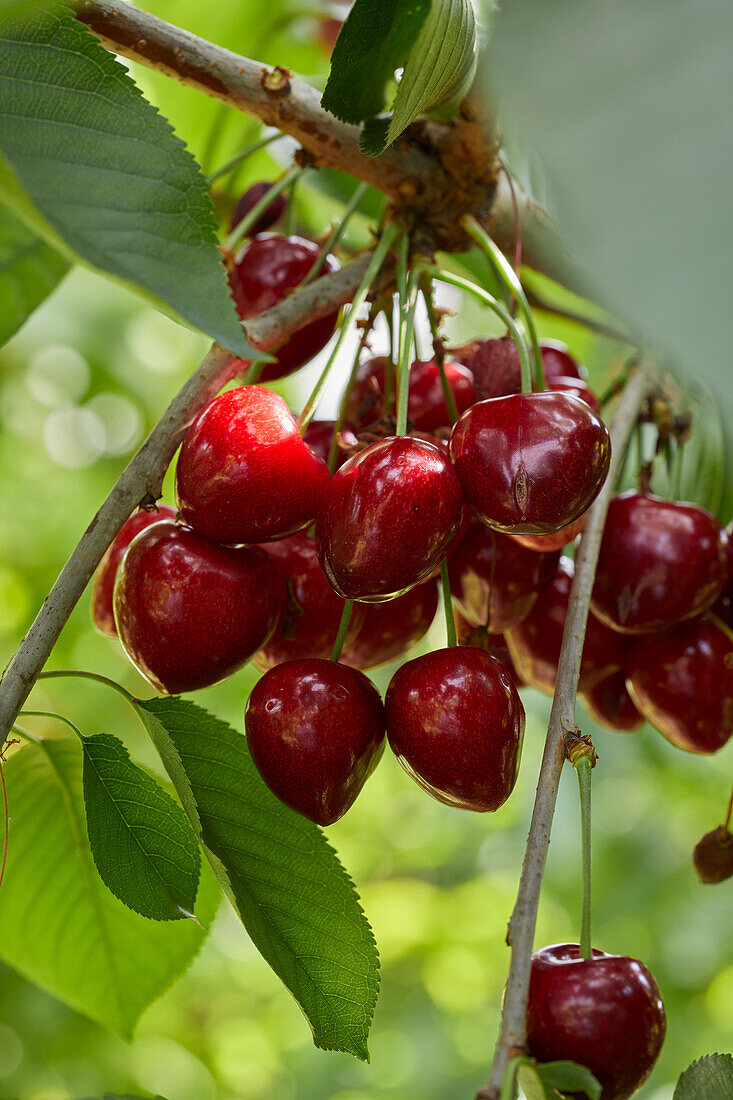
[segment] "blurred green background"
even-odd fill
[[[498,1026],[501,992],[509,959],[504,937],[518,876],[550,701],[525,690],[528,725],[521,777],[510,802],[495,816],[465,814],[431,801],[387,754],[351,812],[328,832],[359,889],[380,948],[383,970],[368,1065],[314,1049],[301,1012],[255,951],[225,902],[191,970],[143,1015],[132,1044],[126,1044],[0,965],[0,1096],[10,1100],[78,1100],[105,1092],[160,1093],[170,1100],[367,1100],[451,1100],[470,1096],[486,1075]],[[6,662],[87,523],[132,452],[204,351],[207,343],[101,278],[76,269],[0,355],[0,665]],[[668,1010],[669,1032],[659,1066],[639,1096],[646,1100],[671,1100],[674,1080],[692,1059],[715,1050],[730,1050],[733,1013],[733,923],[730,918],[731,883],[713,888],[698,885],[689,856],[696,839],[720,821],[730,784],[732,748],[707,761],[678,752],[648,727],[630,736],[601,731],[582,710],[579,724],[592,735],[601,758],[594,781],[594,944],[606,950],[639,956],[657,976]],[[233,6],[166,0],[146,5],[150,10],[235,50],[288,66],[319,84],[327,73],[327,49],[318,39],[320,4],[242,1]],[[255,124],[164,78],[141,71],[135,77],[209,171],[257,135]],[[579,820],[574,776],[564,776],[540,913],[537,944],[577,938],[579,922]],[[121,700],[98,685],[54,680],[35,689],[33,705],[67,713],[88,733],[111,731],[124,739],[136,760],[160,772],[153,751]],[[147,689],[116,645],[97,636],[91,628],[87,596],[72,615],[52,658],[51,667],[81,667],[112,676],[137,693]],[[627,349],[546,314],[537,314],[542,334],[564,339],[589,368],[594,386],[601,391],[622,362]],[[321,182],[313,172],[297,193],[297,229],[320,237],[338,213],[338,176]],[[247,668],[224,685],[198,693],[197,700],[241,729],[245,699],[257,673]],[[451,336],[456,340],[499,330],[475,303],[449,296]],[[237,191],[256,178],[275,178],[288,153],[285,141],[251,159],[230,186]],[[278,387],[296,410],[318,373],[321,359]],[[325,399],[322,415],[333,413],[351,353],[347,350]],[[353,247],[366,242],[367,221],[356,218],[346,241]],[[47,737],[63,735],[55,724],[29,719],[28,726]],[[443,644],[444,629],[439,617],[422,648]],[[373,678],[384,689],[392,671],[387,667]]]

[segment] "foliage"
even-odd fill
[[[725,1100],[733,1094],[733,1055],[713,1054],[700,1059],[687,1068],[681,1076],[675,1089],[673,1100]]]
[[[65,275],[69,267],[68,261],[47,245],[6,207],[0,207],[0,297],[3,302],[3,311],[0,320],[0,343],[4,343],[10,338]]]

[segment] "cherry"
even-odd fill
[[[313,243],[297,236],[286,237],[274,234],[265,234],[254,237],[239,253],[229,275],[232,292],[240,318],[245,320],[255,316],[277,304],[292,289],[301,283],[319,257],[319,247]],[[338,310],[326,317],[309,323],[295,333],[276,353],[276,362],[267,364],[260,377],[260,381],[270,381],[290,374],[314,357],[327,343],[334,331],[338,316]],[[328,256],[322,268],[322,275],[338,270],[339,264],[333,256]]]
[[[625,675],[622,670],[618,670],[598,682],[586,692],[584,699],[586,707],[592,716],[601,724],[619,732],[631,732],[641,727],[645,720],[634,705],[625,683]]]
[[[727,550],[728,576],[727,586],[713,607],[712,613],[728,627],[733,629],[733,522],[726,527],[726,533],[728,537]]]
[[[241,667],[266,643],[278,624],[284,601],[283,585],[274,565],[260,548],[229,549],[207,541],[189,528],[166,519],[142,531],[131,544],[119,568],[114,591],[114,612],[120,640],[134,665],[160,692],[173,693],[191,691],[217,683]]]
[[[457,635],[459,644],[465,646],[469,646],[481,649],[493,656],[507,668],[515,684],[518,688],[525,685],[515,667],[503,634],[489,632],[485,626],[473,627],[458,609],[454,608]]]
[[[554,533],[579,518],[593,502],[607,475],[610,459],[610,439],[604,423],[580,399],[557,392],[513,395],[480,402],[461,415],[451,434],[450,451],[466,500],[484,524],[507,533],[542,534]]]
[[[680,621],[697,615],[713,604],[724,588],[727,580],[728,536],[713,515],[695,504],[667,502],[649,494],[630,491],[614,497],[611,501],[601,546],[591,604],[592,610],[608,626],[628,634],[655,633]]]
[[[574,562],[564,556],[560,561],[553,581],[539,596],[529,616],[505,632],[505,636],[519,675],[530,685],[549,694],[553,694],[571,588],[574,575]],[[579,692],[585,693],[591,690],[595,685],[623,667],[631,645],[630,640],[606,627],[593,616],[589,614],[580,668]]]
[[[288,660],[310,657],[325,658],[331,655],[344,607],[344,600],[336,594],[321,570],[313,539],[304,534],[298,534],[288,539],[262,544],[262,548],[276,565],[287,593],[286,608],[280,625],[269,641],[254,658],[254,664],[265,670]],[[346,642],[355,638],[363,622],[364,615],[362,606],[356,606],[353,610]]]
[[[530,1053],[540,1062],[567,1060],[586,1066],[602,1085],[602,1100],[626,1100],[641,1087],[653,1069],[664,1041],[666,1026],[664,1007],[657,984],[648,969],[636,959],[593,950],[593,958],[581,958],[577,944],[556,944],[539,949],[532,957],[527,1024],[527,1042]]]
[[[733,876],[733,837],[726,825],[722,824],[713,830],[705,834],[693,849],[693,863],[701,881],[706,884],[717,884]]]
[[[355,638],[347,642],[341,654],[340,661],[360,669],[373,669],[389,662],[405,653],[425,635],[433,622],[438,604],[438,587],[433,579],[416,586],[403,595],[381,604],[362,604],[364,615],[363,622]]]
[[[415,360],[410,369],[408,400],[408,418],[415,432],[432,433],[442,427],[450,427],[451,420],[446,403],[439,370],[434,361]],[[388,361],[384,356],[364,361],[360,366],[349,399],[347,417],[361,429],[370,427],[394,409],[384,410],[383,399]],[[454,396],[459,413],[471,406],[476,400],[472,373],[460,363],[446,361],[444,365],[446,377]]]
[[[167,505],[159,505],[155,511],[139,511],[128,518],[121,528],[100,562],[95,576],[91,600],[91,614],[93,626],[100,634],[110,637],[117,637],[117,630],[114,619],[113,602],[113,589],[119,565],[128,546],[139,532],[164,519],[175,519],[176,510]]]
[[[570,376],[557,376],[546,383],[547,389],[553,392],[561,392],[578,398],[588,405],[595,414],[600,416],[601,408],[599,398],[584,380]]]
[[[308,424],[303,439],[314,452],[327,463],[336,422],[332,420],[313,420]],[[343,441],[350,446],[355,446],[358,441],[353,427],[349,424],[345,424],[340,434]],[[336,469],[340,468],[350,455],[339,447],[336,453]]]
[[[273,184],[262,181],[252,185],[241,195],[233,211],[230,226],[230,231],[234,229],[253,208],[270,190]],[[269,205],[263,212],[251,228],[249,236],[254,236],[266,232],[285,212],[287,205],[287,197],[281,192],[272,199]]]
[[[455,357],[473,373],[476,392],[476,400],[480,400],[517,394],[521,391],[521,373],[518,353],[514,340],[507,336],[496,339],[477,339],[454,351]],[[544,342],[540,346],[547,389],[564,388],[572,381],[583,383],[578,394],[597,411],[597,399],[590,389],[584,382],[584,375],[576,362],[563,346],[552,342]],[[557,388],[555,382],[561,383]]]
[[[474,627],[488,623],[494,632],[501,632],[525,618],[530,612],[540,592],[552,582],[559,562],[559,552],[545,554],[526,549],[510,538],[474,521],[449,554],[448,569],[452,595],[462,613]]]
[[[280,800],[318,824],[329,825],[342,816],[351,806],[381,757],[384,746],[384,709],[378,692],[362,672],[348,666],[317,659],[307,659],[286,662],[268,671],[255,686],[248,701],[245,719],[247,741],[252,758],[265,783]]]
[[[327,486],[316,526],[316,540],[322,569],[337,592],[344,597],[371,602],[380,602],[401,594],[427,578],[439,564],[460,528],[463,501],[458,480],[448,459],[431,443],[409,437],[391,437],[374,443],[345,463]]]
[[[632,700],[645,719],[677,747],[696,753],[712,754],[725,745],[733,733],[733,642],[718,626],[704,618],[699,618],[655,637],[650,645],[644,638],[635,644],[626,665],[627,684]]]
[[[176,492],[182,519],[205,537],[226,545],[275,540],[301,530],[313,521],[330,478],[326,465],[304,442],[293,417],[282,397],[260,386],[243,386],[218,395],[196,419],[186,435],[179,456],[176,474]]]
[[[523,535],[517,534],[509,536],[521,545],[529,549],[546,553],[560,550],[572,542],[582,533],[588,518],[587,510],[574,522],[554,533],[545,535]]]
[[[571,377],[583,380],[588,376],[585,368],[579,365],[577,361],[569,352],[566,345],[558,341],[550,340],[545,340],[540,343],[545,381],[548,386],[556,379],[562,377]]]

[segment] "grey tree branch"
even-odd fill
[[[511,949],[511,960],[502,1015],[501,1029],[489,1081],[476,1095],[476,1100],[499,1100],[506,1067],[513,1054],[524,1051],[531,958],[540,895],[567,738],[576,729],[575,710],[581,658],[591,595],[602,535],[609,503],[622,458],[641,405],[651,386],[653,372],[643,364],[630,377],[621,396],[611,424],[612,456],[611,467],[604,487],[593,505],[580,543],[564,632],[555,691],[516,902],[509,924],[507,942]]]

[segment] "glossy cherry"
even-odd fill
[[[733,735],[733,643],[725,632],[712,622],[703,617],[681,625],[651,640],[643,639],[635,644],[626,665],[627,685],[633,702],[645,719],[677,747],[700,754],[711,754],[723,747]]]
[[[513,681],[504,664],[487,653],[474,647],[456,646],[431,652],[404,664],[393,676],[386,694],[385,705],[388,741],[403,767],[419,785],[439,801],[458,808],[482,812],[497,810],[511,794],[518,774],[525,719],[524,710]]]
[[[610,438],[603,422],[580,399],[560,393],[548,392],[505,397],[479,402],[461,416],[451,431],[450,451],[466,500],[481,521],[498,530],[515,534],[547,534],[558,531],[576,520],[587,510],[605,481],[610,460]]]
[[[361,669],[374,669],[403,655],[426,634],[435,617],[439,597],[437,584],[433,579],[416,586],[403,595],[383,603],[361,605],[363,612],[363,622],[356,635],[345,645],[340,658],[342,662]]]
[[[308,424],[303,438],[307,444],[324,462],[328,461],[330,449],[336,422],[332,420],[318,420],[314,419]],[[341,440],[349,446],[355,446],[358,441],[353,427],[349,424],[345,424],[340,434]],[[338,447],[336,453],[336,470],[350,457],[342,448]]]
[[[302,282],[318,258],[319,249],[316,244],[296,236],[287,237],[273,234],[255,236],[239,253],[229,275],[232,292],[240,318],[249,319],[277,304],[291,290]],[[309,323],[299,330],[275,353],[276,362],[265,365],[260,381],[270,381],[288,375],[313,358],[327,343],[334,331],[338,316],[337,311],[326,317]],[[322,270],[323,275],[340,267],[334,257],[328,256]]]
[[[454,613],[458,644],[465,646],[470,646],[481,649],[490,654],[505,665],[517,687],[523,686],[524,682],[518,674],[503,634],[490,632],[484,627],[473,627],[454,605]]]
[[[494,632],[501,632],[519,622],[529,614],[540,592],[553,581],[559,561],[559,551],[548,554],[528,550],[509,537],[474,520],[449,554],[448,565],[451,593],[459,608],[473,626],[489,625]]]
[[[520,676],[530,685],[549,694],[553,694],[571,588],[574,575],[574,563],[570,558],[562,557],[552,583],[541,593],[528,617],[505,633],[506,640]],[[591,614],[588,619],[580,669],[579,691],[586,693],[598,683],[623,667],[631,646],[630,640],[606,627]]]
[[[176,471],[176,493],[182,519],[205,537],[229,545],[268,541],[285,537],[308,526],[314,519],[330,477],[326,464],[306,445],[283,398],[261,386],[244,386],[225,392],[211,402],[191,426],[182,445]]]
[[[240,197],[233,211],[229,230],[233,230],[254,207],[270,190],[273,184],[263,181],[251,185]],[[281,192],[272,199],[269,205],[263,212],[251,228],[248,235],[253,236],[264,233],[282,217],[287,207],[287,197]]]
[[[114,609],[119,638],[132,662],[159,691],[170,693],[190,691],[213,684],[232,674],[269,640],[283,611],[284,588],[276,568],[264,552],[256,548],[229,549],[207,541],[186,526],[163,520],[140,533],[130,546],[119,569],[114,592]]]
[[[434,361],[415,360],[410,370],[408,401],[408,418],[414,431],[431,433],[442,427],[450,427],[451,423],[438,368]],[[362,429],[367,428],[385,416],[383,401],[388,360],[382,357],[365,361],[360,365],[350,396],[347,413],[349,420]],[[476,400],[472,373],[458,362],[445,361],[444,367],[447,380],[454,396],[459,413],[471,406]],[[392,390],[393,400],[397,388],[395,383]],[[394,406],[388,412],[394,415]]]
[[[602,725],[619,732],[631,732],[641,727],[645,720],[634,705],[627,689],[623,670],[619,670],[601,680],[587,691],[584,697],[586,707],[594,718]]]
[[[527,1020],[527,1042],[530,1053],[540,1062],[568,1060],[586,1066],[602,1085],[602,1100],[628,1100],[648,1078],[657,1060],[665,1038],[666,1022],[664,1007],[656,981],[646,967],[636,959],[595,950],[591,959],[581,958],[577,944],[555,944],[536,951],[532,959]]]
[[[453,355],[473,373],[477,400],[518,394],[521,390],[521,374],[519,356],[513,339],[508,336],[496,339],[477,339],[462,347],[455,350]],[[578,394],[597,411],[597,399],[584,381],[584,375],[576,362],[563,346],[552,342],[544,342],[540,346],[547,389],[564,388],[571,383],[582,383]]]
[[[587,377],[587,372],[568,351],[567,346],[558,341],[550,340],[544,340],[540,344],[545,381],[548,386],[556,379],[562,377],[571,377],[583,380]]]
[[[728,568],[728,536],[712,514],[694,504],[669,502],[648,494],[630,491],[614,497],[610,504],[600,551],[591,605],[598,618],[615,629],[630,634],[655,633],[685,619],[694,617],[712,605],[725,588]]]
[[[307,657],[322,658],[330,657],[339,627],[345,602],[333,589],[322,572],[313,539],[302,533],[290,538],[265,544],[261,546],[278,568],[287,595],[284,615],[280,624],[270,640],[254,658],[254,662],[258,667],[266,670],[285,661]],[[364,615],[364,606],[356,605],[353,610],[346,642],[354,639],[362,626]]]
[[[586,523],[588,514],[586,511],[574,522],[554,533],[545,535],[513,535],[509,536],[525,548],[544,553],[549,553],[560,550],[575,540],[582,532]]]
[[[247,741],[252,758],[266,784],[280,800],[318,824],[329,825],[342,816],[351,806],[381,757],[384,746],[384,709],[378,692],[364,674],[357,669],[325,660],[307,659],[284,663],[266,673],[255,686],[248,701],[245,719]]]
[[[371,445],[348,461],[335,475],[327,487],[316,525],[316,538],[321,566],[332,585],[343,597],[374,602],[394,598],[429,577],[444,556],[459,529],[462,515],[462,498],[459,484],[451,463],[434,444],[409,437],[390,437]]]
[[[175,519],[176,510],[166,505],[159,505],[155,511],[140,511],[130,516],[121,528],[100,562],[95,576],[91,600],[91,614],[93,626],[100,634],[110,637],[117,637],[117,631],[114,619],[113,600],[114,585],[119,565],[127,548],[136,535],[148,527],[164,519]]]

